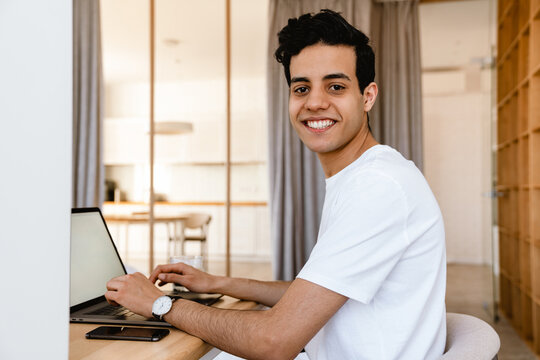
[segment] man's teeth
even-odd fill
[[[334,124],[334,121],[332,120],[309,120],[306,122],[308,127],[315,129],[323,129],[328,127]]]

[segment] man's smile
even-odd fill
[[[322,131],[326,130],[331,127],[336,123],[336,121],[331,119],[325,118],[309,118],[305,120],[302,120],[302,123],[307,127],[313,130],[317,130]]]

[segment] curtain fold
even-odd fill
[[[270,0],[270,23],[267,73],[268,93],[268,130],[269,142],[270,206],[271,236],[274,253],[274,278],[282,280],[292,280],[304,265],[316,241],[325,193],[325,177],[317,157],[302,144],[289,122],[288,103],[288,86],[282,70],[282,65],[276,62],[273,55],[278,45],[277,34],[287,23],[288,18],[297,17],[308,12],[314,13],[326,8],[339,12],[352,24],[362,30],[369,29],[370,1],[337,0]]]
[[[72,150],[73,174],[73,207],[89,207],[96,206],[101,207],[104,199],[104,174],[102,133],[103,129],[103,85],[101,55],[100,17],[99,0],[75,0],[73,4],[73,125],[73,146]]]
[[[420,44],[418,20],[418,0],[406,0],[396,1],[386,0],[373,2],[371,23],[372,41],[376,58],[376,76],[375,81],[379,87],[379,93],[378,98],[371,113],[370,124],[376,139],[380,142],[391,146],[400,151],[404,157],[413,161],[421,171],[423,167],[421,70]]]

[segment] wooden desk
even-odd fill
[[[179,214],[174,216],[170,215],[166,216],[156,215],[154,217],[154,223],[162,223],[166,225],[169,233],[169,224],[172,224],[173,228],[174,248],[176,253],[177,242],[180,242],[180,247],[182,250],[184,235],[184,221],[190,216],[187,214]],[[118,223],[117,224],[126,224],[125,240],[126,238],[126,246],[125,257],[127,257],[127,246],[129,227],[130,224],[149,224],[149,217],[148,213],[135,213],[133,214],[111,215],[103,215],[108,224]],[[149,239],[149,274],[153,271],[154,267],[153,248],[153,244],[152,239]]]
[[[85,334],[95,328],[102,325],[96,324],[70,324],[69,359],[93,359],[100,360],[105,359],[109,360],[144,359],[150,359],[163,360],[167,359],[184,360],[198,360],[212,350],[217,352],[213,346],[202,341],[202,340],[177,329],[170,329],[171,333],[160,341],[156,342],[131,341],[113,340],[89,340],[85,338]],[[262,306],[250,301],[243,301],[227,297],[225,297],[213,306],[220,308],[243,310],[249,310],[262,309]]]

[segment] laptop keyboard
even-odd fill
[[[126,318],[137,315],[126,308],[121,306],[106,305],[108,306],[106,306],[98,309],[91,312],[87,313],[87,315],[102,315],[119,317]]]

